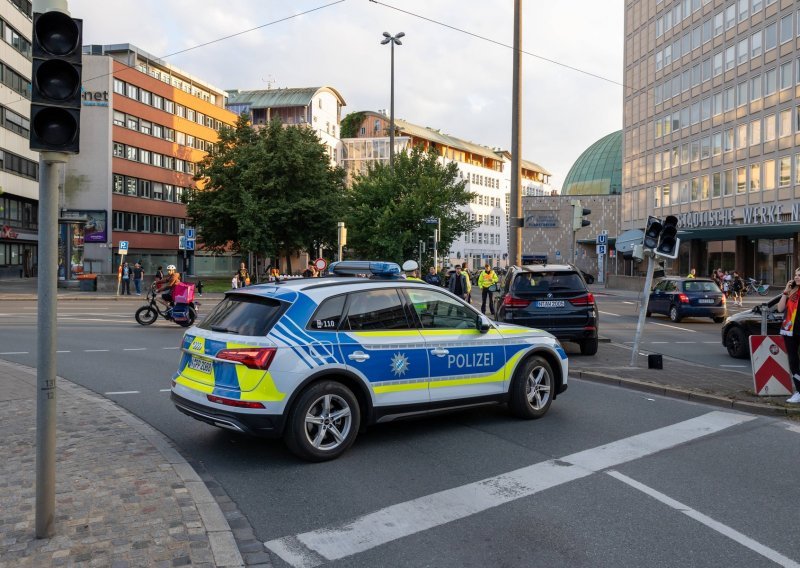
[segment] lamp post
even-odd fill
[[[390,108],[390,135],[389,133],[390,143],[389,155],[390,157],[390,167],[393,168],[394,158],[394,79],[394,45],[402,45],[400,38],[405,36],[404,32],[401,32],[393,36],[387,32],[383,32],[384,39],[381,42],[382,45],[389,43],[391,44],[391,65]]]

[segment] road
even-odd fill
[[[556,565],[565,566],[800,566],[800,543],[795,532],[800,430],[797,424],[576,380],[541,421],[515,421],[499,406],[424,419],[378,426],[360,436],[354,447],[338,461],[310,465],[293,458],[279,441],[254,440],[202,424],[176,412],[168,399],[169,378],[175,368],[182,329],[163,321],[144,329],[133,321],[134,304],[123,302],[59,302],[58,373],[116,402],[169,436],[192,462],[201,464],[225,490],[269,549],[275,566],[413,566],[460,567]],[[5,302],[0,309],[0,357],[35,366],[36,312],[34,302]],[[715,339],[720,325],[688,322],[661,329],[656,318],[646,328],[645,342],[661,341],[660,352],[727,357],[721,345],[704,344]],[[603,332],[616,341],[630,340],[633,307],[613,299],[601,298]],[[694,329],[698,354],[687,344],[677,343],[689,334]]]

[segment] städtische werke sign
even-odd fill
[[[769,225],[787,223],[800,223],[800,203],[791,204],[778,204],[726,208],[709,211],[681,213],[675,215],[678,219],[679,228],[699,228],[753,225]]]

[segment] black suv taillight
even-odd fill
[[[510,308],[523,308],[528,306],[532,302],[529,300],[513,296],[510,293],[503,298],[503,305]]]
[[[573,305],[578,306],[583,306],[594,305],[595,302],[593,294],[590,292],[586,293],[586,294],[569,300]]]

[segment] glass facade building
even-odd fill
[[[622,206],[622,229],[644,228],[648,215],[679,217],[681,250],[671,269],[683,273],[693,267],[705,276],[718,266],[773,283],[785,283],[798,263],[797,235],[800,230],[800,80],[800,13],[794,0],[626,0]]]

